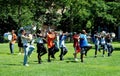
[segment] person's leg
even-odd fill
[[[66,55],[68,51],[66,47],[64,47],[63,50],[63,55]]]
[[[37,43],[37,51],[38,55],[37,56],[39,65],[41,62],[41,55],[40,57],[41,52],[41,48],[39,43]]]
[[[46,47],[43,45],[40,55],[41,56],[42,56],[47,53]]]
[[[26,46],[22,47],[24,48],[24,60],[23,65],[27,66],[25,65],[29,64],[27,63],[28,59],[27,55],[28,57],[28,52],[29,48]]]
[[[41,50],[40,56],[42,56],[47,53],[47,52],[46,48],[45,48]]]
[[[111,54],[111,45],[109,44],[107,44],[108,52],[108,56],[112,55]]]
[[[11,54],[15,53],[13,52],[14,48],[14,44],[10,43],[9,46],[10,46],[10,50]]]
[[[60,60],[63,60],[63,47],[59,48],[61,49],[60,58]]]
[[[55,58],[54,53],[55,55],[54,47],[52,47],[50,51],[51,58]]]
[[[95,56],[93,57],[97,57],[97,53],[98,47],[99,46],[95,45]]]
[[[35,48],[35,47],[30,45],[29,47],[28,45],[29,51],[28,50],[28,55],[29,57],[32,53],[32,52]]]
[[[82,63],[83,61],[83,56],[85,53],[85,48],[82,47],[81,50],[81,54],[80,57]]]
[[[87,56],[87,52],[93,47],[89,45],[90,46],[85,46],[84,50],[85,48],[85,56]]]
[[[103,50],[103,58],[105,55],[105,46],[106,48],[105,43],[103,46],[102,44]]]
[[[39,52],[38,55],[38,63],[41,64],[41,57]]]
[[[51,62],[50,57],[50,50],[52,49],[48,48],[48,62]]]
[[[114,50],[113,46],[112,45],[111,43],[111,55]]]
[[[74,59],[76,59],[77,55],[76,57],[77,51],[76,53],[76,47],[74,47],[74,51],[75,51],[73,54],[74,55]]]

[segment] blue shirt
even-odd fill
[[[87,36],[84,34],[80,34],[80,39],[81,37],[80,42],[80,47],[88,46],[89,45],[87,40]]]
[[[66,47],[65,44],[66,35],[61,35],[60,41],[59,44],[60,47]]]

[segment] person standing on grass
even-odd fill
[[[59,45],[61,50],[60,56],[60,60],[63,60],[63,56],[65,56],[68,51],[65,45],[65,41],[67,37],[67,34],[64,30],[61,36],[60,34],[60,41],[59,39],[60,43]]]
[[[110,34],[108,33],[105,40],[106,40],[106,43],[108,51],[108,56],[112,56],[111,55],[114,49],[111,42],[112,42],[112,38]]]
[[[48,52],[48,62],[51,62],[50,57],[55,58],[54,55],[54,50],[53,52],[54,45],[55,47],[54,41],[56,37],[55,32],[54,34],[53,30],[50,29],[47,35],[47,40]]]
[[[41,32],[41,30],[37,30],[36,34],[37,36],[37,47],[38,59],[38,63],[41,64],[41,57],[45,54],[47,53],[46,46],[45,48],[43,38],[45,40]]]
[[[78,61],[77,56],[77,55],[80,51],[79,40],[79,32],[76,33],[76,31],[73,36],[73,42],[74,40],[73,45],[75,52],[74,54],[73,52],[74,58],[75,59],[73,60]]]
[[[95,48],[95,56],[93,57],[97,57],[97,51],[101,52],[100,51],[100,37],[97,31],[96,30],[94,36],[95,42],[94,40]]]
[[[100,41],[101,46],[103,50],[103,55],[101,56],[105,57],[105,51],[107,51],[107,47],[106,43],[105,36],[102,35]]]
[[[81,54],[81,62],[83,62],[83,57],[84,53],[86,57],[87,55],[88,49],[89,51],[92,47],[88,42],[87,37],[86,33],[87,34],[85,30],[82,30],[81,34],[80,35],[80,42]]]
[[[10,49],[10,53],[13,54],[14,52],[14,45],[17,39],[17,37],[15,33],[15,30],[12,30],[11,35],[12,33],[12,38],[9,45]]]
[[[23,65],[25,66],[29,66],[28,63],[28,57],[29,55],[29,58],[32,53],[32,51],[36,48],[28,43],[32,40],[32,35],[31,34],[27,35],[26,34],[25,30],[22,30],[21,33],[22,33],[21,37],[23,45],[24,53],[24,60]]]
[[[22,26],[18,31],[18,41],[19,53],[18,55],[22,55],[20,54],[24,53],[23,50],[23,44],[21,38],[21,31],[24,30]]]

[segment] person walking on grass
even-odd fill
[[[24,53],[23,48],[23,44],[21,38],[21,31],[25,29],[22,27],[18,30],[18,41],[19,53],[18,55],[22,55],[20,54]]]
[[[63,60],[63,56],[65,56],[68,51],[65,45],[65,39],[67,38],[67,34],[64,30],[61,36],[60,34],[60,41],[59,39],[60,43],[59,45],[61,50],[60,56],[60,60]]]
[[[54,55],[55,54],[53,49],[55,45],[54,42],[54,41],[56,37],[55,32],[54,34],[53,30],[50,29],[47,35],[47,40],[48,52],[48,62],[51,62],[50,57],[55,58]]]
[[[77,61],[78,61],[77,56],[77,55],[80,51],[79,40],[79,32],[76,33],[76,31],[73,36],[73,42],[74,40],[73,44],[74,50],[76,52],[73,53],[74,57],[74,60]]]
[[[13,54],[14,54],[14,45],[17,39],[17,37],[15,33],[15,30],[12,30],[11,35],[12,33],[12,38],[9,45],[10,49],[10,53]]]
[[[114,49],[112,43],[112,38],[110,34],[111,33],[108,33],[105,40],[106,40],[106,43],[108,51],[108,57],[111,56]]]
[[[41,32],[41,30],[37,30],[36,34],[37,36],[37,48],[38,58],[37,56],[38,60],[38,63],[41,64],[41,57],[45,54],[47,53],[46,47],[45,47],[43,39],[45,40]]]
[[[83,62],[83,57],[84,53],[86,57],[87,55],[88,49],[89,51],[92,47],[88,42],[87,37],[86,33],[87,34],[85,30],[82,30],[81,34],[80,35],[80,45],[81,51],[81,55],[80,59],[81,57],[81,62]]]
[[[94,40],[95,48],[95,56],[94,56],[96,59],[97,55],[98,50],[100,53],[100,36],[96,30],[94,36],[95,42]]]
[[[24,53],[24,58],[23,65],[25,66],[29,66],[28,63],[28,57],[29,55],[29,58],[32,53],[32,51],[36,48],[34,46],[29,44],[29,43],[32,39],[32,35],[31,34],[27,35],[26,34],[25,30],[22,30],[21,33],[22,33],[21,37],[23,45]]]

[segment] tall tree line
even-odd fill
[[[33,23],[37,23],[35,24],[39,27],[46,25],[50,27],[52,25],[57,26],[58,31],[59,30],[62,29],[66,31],[75,31],[83,29],[83,28],[89,30],[87,31],[92,31],[92,29],[94,29],[98,30],[98,26],[116,27],[120,25],[120,1],[118,0],[0,0],[0,30],[1,35],[5,32],[9,31],[12,29],[16,29],[16,31],[19,27],[29,25]],[[107,31],[110,31],[114,29],[112,27],[112,29],[110,28],[111,29]],[[114,28],[115,30],[117,29],[115,28]]]

